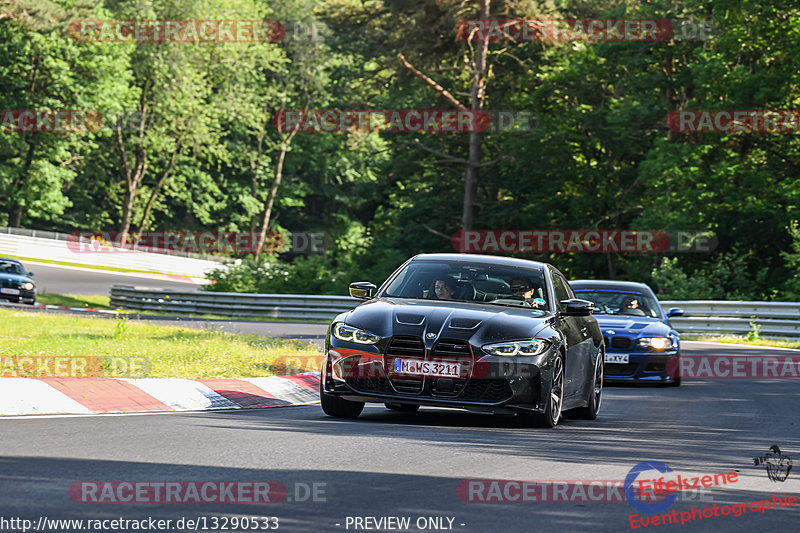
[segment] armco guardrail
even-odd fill
[[[115,285],[111,290],[111,306],[124,309],[147,310],[167,312],[213,314],[227,316],[255,316],[285,319],[301,319],[328,320],[340,313],[354,308],[361,300],[343,296],[229,293],[219,292],[158,290]],[[751,322],[760,325],[759,335],[778,337],[800,337],[800,302],[694,301],[661,301],[662,306],[666,309],[673,307],[682,307],[687,314],[670,320],[677,330],[682,333],[746,335],[751,329]]]
[[[167,312],[211,314],[229,316],[254,316],[287,319],[328,320],[340,313],[354,308],[361,301],[347,296],[330,296],[308,295],[230,293],[222,292],[157,290],[114,285],[111,290],[110,306],[125,309],[147,310]]]
[[[662,307],[666,309],[677,307],[684,309],[685,313],[682,317],[674,317],[669,320],[677,330],[682,333],[745,335],[753,329],[751,322],[759,327],[759,335],[770,337],[800,337],[800,302],[723,301],[697,300],[695,301],[661,301]]]

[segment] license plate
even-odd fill
[[[456,363],[428,361],[415,360],[411,359],[394,359],[394,372],[412,375],[416,375],[459,378],[460,374],[460,365]]]
[[[610,354],[606,353],[604,359],[606,364],[607,363],[625,364],[629,363],[629,354]]]
[[[12,295],[17,295],[21,294],[19,289],[7,288],[0,288],[0,293]]]

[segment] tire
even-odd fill
[[[574,410],[577,417],[588,420],[596,420],[602,401],[602,395],[604,371],[604,351],[602,347],[598,355],[588,401],[588,405]]]
[[[561,418],[563,404],[564,382],[564,359],[563,354],[559,353],[556,358],[553,367],[553,375],[549,389],[549,399],[544,413],[533,413],[529,415],[531,424],[535,427],[552,428],[556,426]]]
[[[325,414],[338,418],[346,418],[353,419],[358,417],[364,409],[365,402],[356,402],[345,400],[337,396],[326,394],[322,389],[322,382],[320,385],[320,400],[322,408]]]
[[[676,378],[674,381],[669,383],[665,384],[666,387],[679,387],[681,384],[681,378]]]
[[[402,404],[384,403],[385,407],[390,410],[411,413],[418,411],[419,405]]]

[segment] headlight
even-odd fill
[[[334,325],[333,330],[334,337],[340,340],[364,344],[376,344],[381,338],[381,337],[365,330],[353,327],[340,322]]]
[[[672,348],[673,344],[671,339],[666,337],[649,337],[645,338],[640,338],[638,341],[639,346],[647,348],[651,348],[655,350],[667,350]]]
[[[484,345],[482,349],[492,355],[505,356],[533,356],[538,355],[546,351],[549,345],[546,341],[534,339],[531,340],[507,342]]]
[[[34,284],[30,282],[25,282],[20,286],[25,290],[33,290],[34,286]]]

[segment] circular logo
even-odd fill
[[[669,494],[660,501],[652,504],[647,504],[637,498],[635,487],[635,482],[640,473],[651,470],[655,470],[661,473],[672,472],[672,469],[663,463],[655,461],[646,461],[638,464],[632,468],[626,477],[624,485],[625,491],[625,496],[628,503],[640,512],[644,513],[653,514],[659,513],[669,508],[677,497],[677,493]]]
[[[426,336],[427,339],[431,340],[436,338],[437,336],[437,334],[435,333],[427,333]]]

